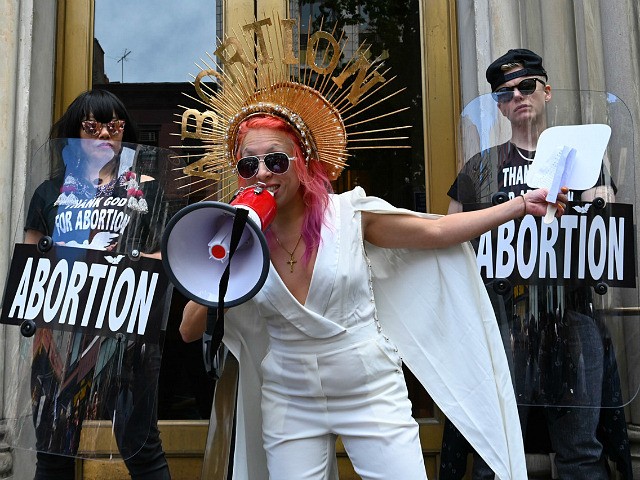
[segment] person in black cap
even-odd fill
[[[490,85],[493,92],[503,87],[504,84],[514,79],[525,76],[530,77],[544,77],[545,83],[548,79],[548,75],[542,64],[542,57],[527,49],[511,49],[505,54],[497,59],[487,68],[486,75],[487,80]]]
[[[527,425],[533,429],[546,424],[542,437],[547,445],[539,450],[549,449],[555,453],[555,466],[560,479],[609,479],[605,455],[615,460],[625,479],[631,477],[629,448],[623,409],[569,408],[565,405],[605,405],[611,395],[601,385],[619,384],[611,342],[605,326],[594,316],[591,307],[592,295],[590,287],[562,287],[541,284],[536,286],[518,285],[504,295],[497,294],[490,283],[487,289],[504,336],[518,403],[523,434],[527,439]],[[541,57],[529,49],[510,50],[490,64],[486,71],[486,76],[499,112],[511,123],[511,137],[509,141],[476,154],[466,163],[448,192],[450,199],[449,214],[489,204],[497,192],[511,199],[530,190],[525,181],[527,171],[535,155],[539,136],[547,128],[546,105],[552,98],[552,91]],[[467,453],[471,448],[452,423],[446,421],[443,437],[440,478],[446,480],[460,479],[465,474]],[[586,192],[569,192],[569,199],[590,200],[597,196],[613,202],[615,185],[610,181],[601,180],[597,186]],[[474,454],[473,479],[494,478],[494,474],[478,454]],[[587,385],[585,398],[578,398],[576,385],[581,381]],[[605,420],[614,410],[619,412],[612,429],[610,419]],[[531,408],[535,405],[564,405],[565,408],[555,407]],[[564,306],[564,313],[548,307],[559,304]],[[606,438],[597,433],[617,431]],[[539,415],[543,422],[536,422],[531,415]],[[545,366],[545,357],[556,359]],[[577,350],[581,358],[574,358]],[[603,421],[610,423],[603,428]]]

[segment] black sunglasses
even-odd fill
[[[110,136],[115,136],[119,134],[123,131],[125,124],[125,120],[113,120],[107,123],[103,123],[93,120],[86,120],[81,122],[82,128],[87,135],[93,136],[97,137],[100,133],[103,127],[106,127],[108,132]]]
[[[291,161],[295,160],[296,157],[289,157],[286,153],[280,152],[274,152],[266,154],[249,156],[239,159],[236,165],[236,170],[239,176],[245,179],[249,179],[256,175],[258,171],[260,162],[263,162],[268,170],[275,174],[283,174],[288,171]]]
[[[516,87],[520,93],[527,96],[533,94],[537,87],[537,81],[543,85],[546,86],[545,82],[537,78],[530,78],[521,81],[520,83],[511,87],[503,87],[498,89],[491,94],[494,100],[499,103],[509,103],[513,98]]]

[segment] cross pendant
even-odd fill
[[[289,261],[285,262],[290,265],[290,272],[293,273],[294,264],[298,263],[297,262],[297,261],[293,259],[293,256],[291,256]]]

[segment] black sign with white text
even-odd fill
[[[609,203],[603,208],[597,208],[591,203],[571,203],[563,216],[546,225],[541,219],[528,215],[521,220],[508,222],[474,240],[479,271],[485,281],[504,278],[510,280],[512,284],[593,285],[603,281],[610,287],[621,287],[636,288],[636,267],[633,205]],[[490,205],[473,205],[482,208]]]
[[[102,251],[56,246],[44,254],[40,253],[35,245],[16,244],[5,290],[0,324],[20,325],[26,320],[33,320],[38,327],[103,336],[115,336],[119,334],[143,336],[146,342],[158,343],[169,295],[170,285],[160,260],[144,257],[134,260],[125,255]]]

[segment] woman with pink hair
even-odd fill
[[[479,308],[491,315],[482,284],[474,281],[475,266],[468,261],[472,253],[459,254],[463,243],[507,221],[528,214],[543,216],[547,210],[546,192],[537,190],[486,210],[441,217],[400,210],[379,199],[366,196],[360,187],[340,195],[333,194],[324,162],[304,153],[302,139],[290,124],[276,115],[260,114],[249,116],[239,127],[235,143],[236,168],[241,187],[263,182],[275,198],[278,212],[266,233],[271,261],[271,271],[261,291],[252,300],[228,310],[224,341],[240,363],[240,388],[234,460],[234,478],[268,478],[300,480],[336,477],[335,442],[339,434],[357,473],[364,479],[426,479],[417,423],[413,418],[402,369],[404,361],[424,384],[444,368],[440,364],[427,368],[429,352],[416,354],[395,345],[397,337],[404,346],[407,334],[398,330],[406,319],[435,299],[416,298],[408,316],[394,297],[398,288],[412,290],[409,284],[398,286],[392,269],[419,268],[412,279],[443,290],[435,301],[457,303],[444,309],[419,312],[432,322],[429,327],[420,326],[436,343],[452,333],[441,332],[468,320],[468,308]],[[191,302],[186,307],[180,330],[185,341],[194,341],[204,334],[207,308]],[[514,451],[511,458],[495,461],[523,463],[505,466],[507,478],[525,478],[524,455]],[[518,447],[518,436],[498,429],[498,434],[485,433],[488,443],[497,441]],[[447,397],[446,387],[429,389],[446,409],[459,400]],[[479,380],[501,388],[510,388],[505,358],[506,378]],[[454,301],[447,282],[462,283]],[[437,269],[471,271],[444,276]],[[557,208],[561,216],[566,198],[560,193]],[[376,273],[378,263],[386,263],[387,273]],[[409,258],[408,268],[392,259]],[[431,262],[434,275],[425,270],[425,262]],[[503,351],[498,335],[495,352]],[[409,257],[388,257],[404,251]],[[251,429],[261,424],[261,436]],[[515,413],[515,400],[506,408]],[[487,405],[495,401],[488,393]],[[495,321],[490,321],[487,328],[495,328]],[[480,395],[472,401],[486,400]],[[384,281],[390,277],[396,285]]]

